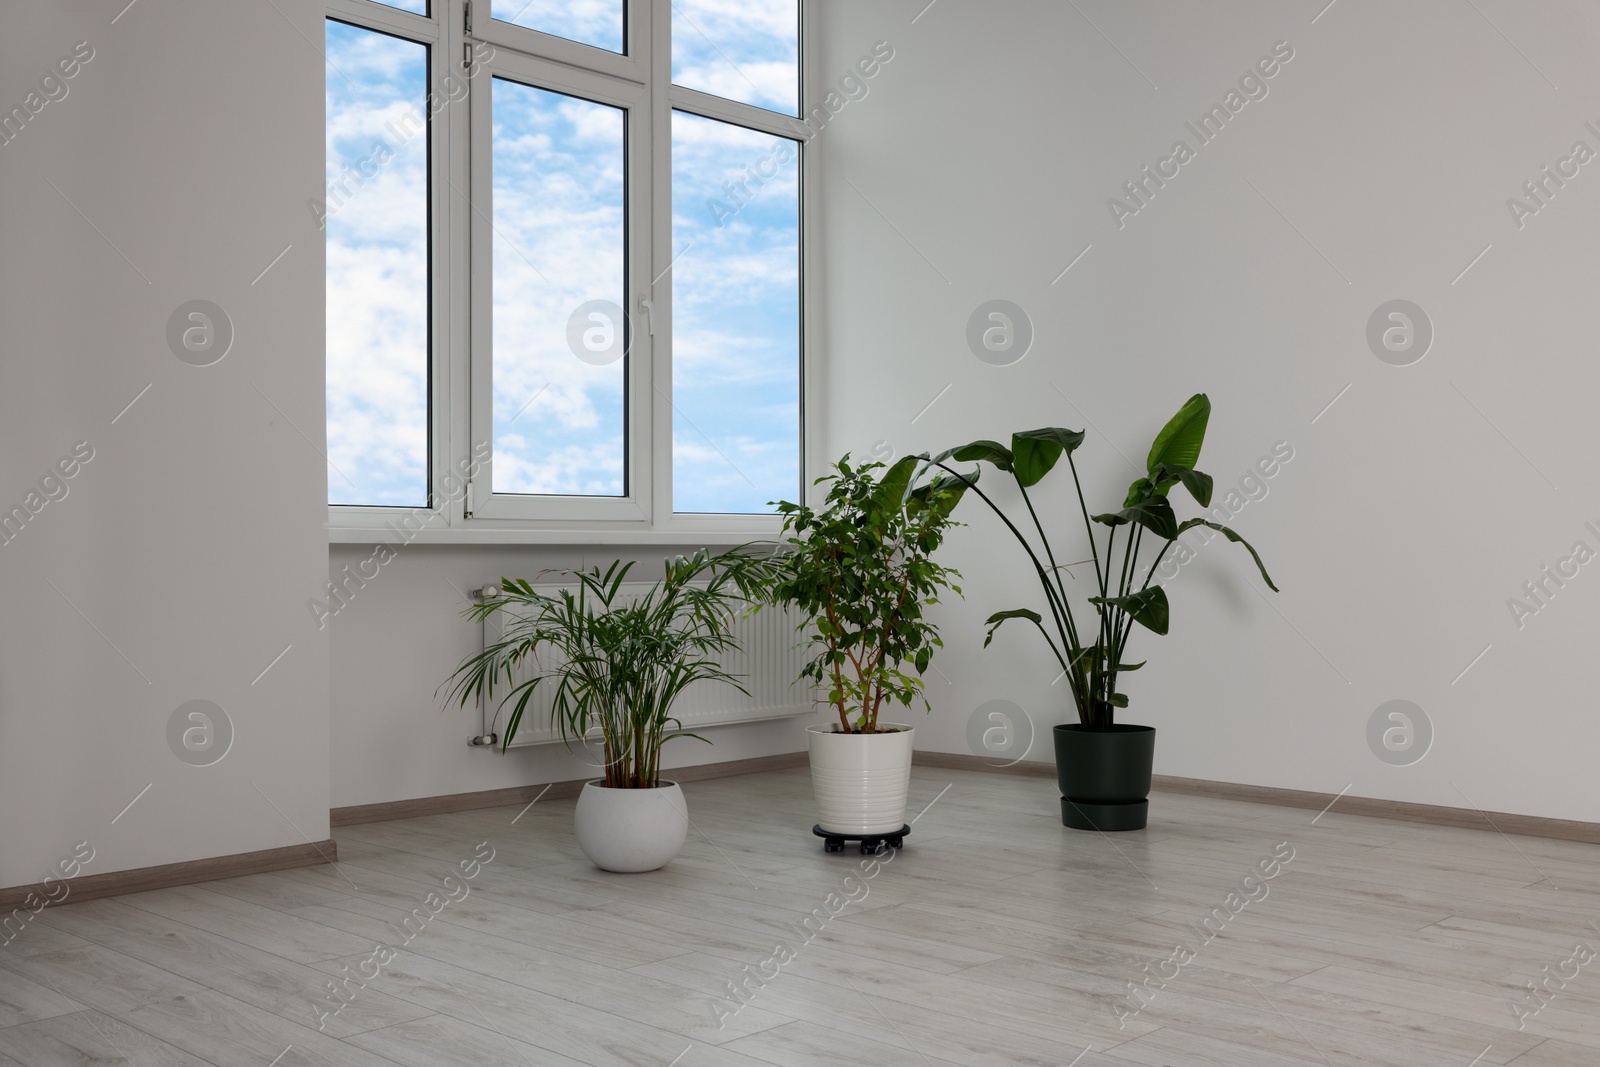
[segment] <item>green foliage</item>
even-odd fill
[[[692,737],[670,713],[674,702],[693,682],[709,679],[726,682],[747,693],[740,681],[717,665],[720,658],[737,647],[729,628],[740,612],[764,592],[771,580],[772,562],[736,550],[715,556],[703,550],[665,561],[664,578],[641,597],[621,591],[633,563],[614,562],[606,569],[540,571],[534,580],[502,579],[502,596],[467,609],[466,616],[481,620],[498,613],[504,617],[501,638],[465,660],[445,683],[447,701],[490,700],[503,688],[497,710],[512,707],[502,746],[509,746],[539,685],[553,685],[552,720],[568,745],[599,731],[604,748],[606,786],[649,789],[658,786],[661,747],[674,737]],[[552,577],[573,585],[548,594],[534,585]],[[519,682],[515,673],[525,664],[532,671]]]
[[[1182,469],[1193,469],[1198,462],[1211,410],[1209,399],[1205,394],[1194,394],[1167,423],[1154,439],[1147,458],[1147,470],[1153,475],[1162,465]],[[1171,482],[1157,479],[1157,492],[1164,492]]]
[[[941,481],[959,477],[996,513],[1030,558],[1045,594],[1049,617],[1026,607],[998,612],[988,617],[985,648],[1002,625],[1014,619],[1026,620],[1043,636],[1069,680],[1082,726],[1090,730],[1110,730],[1116,709],[1128,707],[1128,696],[1117,691],[1118,675],[1145,665],[1121,663],[1135,622],[1158,635],[1169,632],[1169,604],[1163,587],[1150,585],[1157,566],[1181,533],[1198,525],[1207,527],[1246,547],[1268,587],[1277,590],[1255,549],[1232,529],[1199,517],[1179,523],[1166,491],[1180,483],[1202,508],[1210,504],[1214,482],[1196,469],[1210,414],[1210,402],[1203,393],[1192,396],[1155,437],[1148,456],[1146,474],[1131,483],[1120,511],[1089,516],[1072,455],[1085,439],[1082,432],[1051,428],[1014,433],[1011,448],[985,439],[945,451],[931,461]],[[1064,457],[1069,462],[1091,555],[1097,594],[1086,598],[1095,611],[1095,630],[1080,629],[1048,537],[1028,494]],[[1001,472],[1011,473],[1021,495],[1039,547],[977,485],[977,471],[964,475],[945,462],[987,462]],[[1163,543],[1149,567],[1141,569],[1140,556],[1146,531]],[[1119,529],[1124,530],[1120,563],[1114,552]],[[1095,523],[1106,528],[1103,544],[1096,540]]]
[[[852,467],[848,454],[815,484],[829,486],[821,510],[785,501],[777,503],[789,552],[778,560],[778,572],[768,595],[775,602],[795,605],[807,617],[801,626],[816,653],[801,673],[824,690],[845,731],[876,732],[880,710],[886,701],[909,707],[917,698],[928,708],[921,678],[942,640],[923,612],[946,588],[959,594],[958,573],[931,559],[954,521],[950,514],[966,490],[968,481],[957,475],[940,475],[916,485],[927,457],[907,456],[888,468],[876,462]]]

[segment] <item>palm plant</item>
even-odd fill
[[[543,570],[532,580],[503,579],[501,596],[466,610],[466,616],[481,620],[500,613],[505,620],[500,638],[465,660],[445,683],[446,701],[491,700],[503,688],[497,712],[511,706],[501,749],[510,745],[540,684],[554,684],[551,718],[567,745],[598,732],[603,744],[605,785],[616,788],[656,788],[659,782],[661,748],[674,737],[693,737],[671,713],[674,702],[692,683],[719,680],[747,693],[739,679],[718,665],[721,657],[738,648],[730,626],[768,579],[771,562],[736,550],[715,556],[703,549],[690,556],[666,560],[664,577],[641,596],[622,590],[633,563],[614,562],[604,570]],[[549,593],[534,584],[549,577],[572,585]]]
[[[879,462],[852,466],[848,454],[815,484],[830,486],[821,509],[784,501],[775,505],[784,518],[787,554],[779,560],[769,598],[802,609],[808,642],[817,651],[801,675],[823,688],[844,732],[874,733],[886,700],[908,706],[919,697],[927,707],[921,677],[941,640],[923,608],[937,603],[940,590],[961,591],[953,582],[960,574],[930,559],[954,521],[949,516],[967,486],[954,478],[938,479],[913,487],[913,478],[926,456],[907,456],[886,469]]]
[[[1024,607],[997,612],[987,619],[986,648],[1002,623],[1025,618],[1039,630],[1069,681],[1082,728],[1096,732],[1111,730],[1116,709],[1128,707],[1128,697],[1117,689],[1120,673],[1142,668],[1145,662],[1123,663],[1134,622],[1159,635],[1169,631],[1169,603],[1163,588],[1150,582],[1164,555],[1186,530],[1204,526],[1247,548],[1267,585],[1277,591],[1256,550],[1232,529],[1201,517],[1178,522],[1166,492],[1180,483],[1203,508],[1211,505],[1212,477],[1195,470],[1209,419],[1210,401],[1203,393],[1192,396],[1156,437],[1148,454],[1146,474],[1131,483],[1120,511],[1089,516],[1073,455],[1084,439],[1084,432],[1051,427],[1012,434],[1011,447],[983,439],[943,452],[930,463],[962,481],[993,510],[1024,549],[1041,584],[1049,614],[1049,628],[1040,613]],[[1096,611],[1092,629],[1078,625],[1052,546],[1027,490],[1041,481],[1064,456],[1071,470],[1092,558],[1096,587],[1098,594],[1087,598]],[[977,483],[976,471],[965,475],[946,464],[945,460],[985,462],[1014,478],[1038,542],[1038,548]],[[1162,542],[1159,554],[1142,570],[1140,556],[1146,532]],[[1121,561],[1116,560],[1118,530],[1124,529]],[[1106,527],[1103,544],[1096,542],[1096,524]]]

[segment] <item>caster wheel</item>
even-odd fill
[[[857,835],[824,830],[819,824],[813,827],[813,833],[824,839],[824,848],[826,853],[836,853],[843,852],[846,841],[860,842],[860,854],[865,855],[874,855],[883,853],[887,847],[898,850],[903,847],[904,838],[910,833],[911,827],[904,824],[899,830],[888,833],[881,832],[867,835]]]

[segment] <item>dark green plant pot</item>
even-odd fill
[[[1106,831],[1136,830],[1146,828],[1156,731],[1153,727],[1115,723],[1109,732],[1087,731],[1078,722],[1053,726],[1063,824],[1075,829]]]

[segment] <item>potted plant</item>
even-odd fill
[[[1001,611],[987,618],[986,648],[1001,625],[1013,619],[1026,619],[1041,633],[1070,685],[1079,721],[1053,727],[1063,823],[1076,829],[1134,830],[1146,826],[1155,737],[1153,727],[1114,722],[1116,709],[1128,707],[1128,697],[1117,688],[1121,675],[1145,664],[1124,662],[1135,622],[1158,635],[1168,632],[1169,604],[1163,587],[1150,584],[1156,568],[1181,533],[1204,526],[1247,548],[1268,587],[1277,590],[1254,548],[1230,528],[1201,517],[1178,522],[1167,493],[1179,483],[1203,508],[1210,505],[1213,479],[1195,469],[1209,419],[1210,401],[1196,393],[1158,433],[1148,453],[1146,473],[1131,484],[1120,510],[1090,516],[1072,455],[1085,438],[1083,432],[1051,427],[1012,434],[1011,447],[982,439],[936,456],[932,464],[962,480],[992,509],[1026,552],[1043,589],[1048,618],[1027,607]],[[1093,617],[1078,623],[1060,566],[1028,492],[1065,457],[1071,469],[1089,548],[1094,574]],[[1013,477],[1037,541],[1037,547],[990,497],[975,487],[976,473],[964,475],[945,464],[946,460],[984,462]],[[1162,546],[1147,568],[1140,565],[1146,531]],[[1103,541],[1096,541],[1096,526],[1104,527]]]
[[[886,469],[879,462],[852,466],[848,454],[814,484],[829,486],[820,509],[785,501],[777,503],[789,552],[780,558],[769,596],[774,602],[792,604],[804,614],[801,630],[816,653],[801,674],[822,689],[837,721],[808,727],[809,752],[821,832],[855,837],[890,834],[903,828],[914,732],[909,724],[880,721],[884,707],[909,707],[917,698],[928,708],[921,678],[941,640],[924,612],[945,589],[961,592],[953,582],[960,574],[931,560],[952,524],[951,513],[967,486],[959,477],[939,477],[913,487],[914,476],[927,457],[907,456]]]
[[[469,617],[481,620],[498,613],[505,617],[501,638],[463,661],[447,682],[447,700],[490,700],[503,690],[498,709],[511,708],[501,751],[512,742],[539,685],[554,686],[550,717],[568,746],[598,734],[603,746],[605,777],[586,783],[576,805],[575,826],[579,847],[599,868],[620,872],[652,871],[668,863],[686,839],[689,816],[680,786],[660,777],[660,754],[667,740],[690,736],[672,714],[673,703],[689,685],[702,680],[723,681],[746,692],[738,680],[720,667],[717,659],[737,647],[729,627],[761,584],[771,563],[735,551],[718,555],[703,551],[665,561],[664,578],[641,595],[622,589],[633,564],[616,561],[604,570],[543,570],[532,580],[503,579],[501,596],[466,610]],[[534,583],[553,578],[574,586],[543,592]]]

